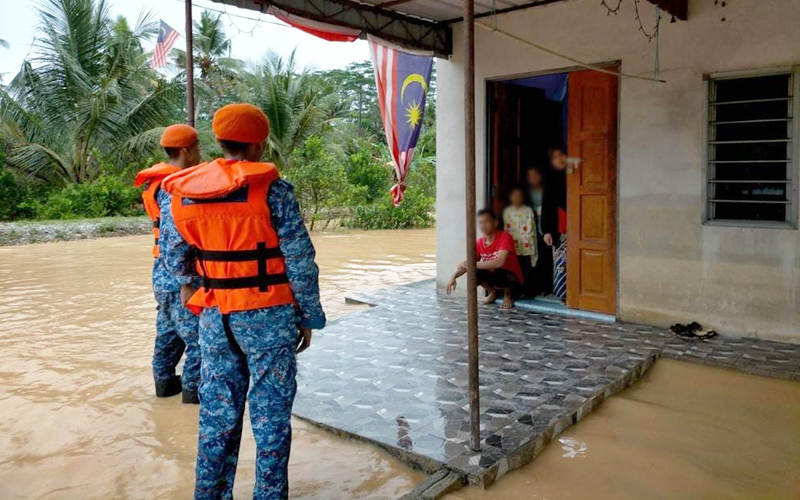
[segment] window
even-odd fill
[[[796,141],[793,124],[795,76],[791,71],[766,75],[717,78],[711,79],[709,89],[708,219],[715,221],[740,221],[745,225],[754,223],[784,223],[794,224],[797,181],[794,162]]]

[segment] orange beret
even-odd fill
[[[253,105],[245,103],[227,105],[217,110],[212,120],[212,130],[217,139],[233,141],[243,143],[260,143],[268,138],[270,130],[268,118],[261,109]]]
[[[195,128],[184,124],[175,124],[165,128],[161,138],[160,143],[161,147],[180,148],[190,147],[198,141],[198,134]]]

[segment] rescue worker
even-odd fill
[[[200,287],[186,305],[200,315],[200,341],[203,363],[200,396],[199,438],[194,500],[232,499],[246,400],[249,396],[250,420],[257,447],[254,500],[288,499],[288,466],[291,438],[291,412],[296,390],[296,355],[310,346],[312,330],[324,328],[325,316],[320,303],[315,252],[290,184],[280,178],[276,165],[260,162],[266,148],[269,131],[268,118],[259,108],[248,104],[231,104],[216,111],[211,126],[225,157],[172,175],[164,182],[163,189],[172,194],[170,215],[162,210],[161,250],[169,271],[201,277]]]
[[[135,179],[135,186],[146,186],[142,196],[146,212],[153,221],[153,231],[155,239],[153,250],[154,261],[152,275],[153,290],[158,306],[155,346],[152,365],[157,397],[170,397],[182,392],[182,403],[199,404],[197,392],[199,387],[201,362],[198,338],[198,318],[185,307],[181,298],[181,288],[186,293],[196,287],[191,285],[195,278],[177,275],[168,271],[159,250],[159,241],[161,210],[165,200],[169,200],[169,195],[161,189],[162,182],[167,176],[199,163],[200,157],[197,131],[188,125],[176,124],[166,128],[162,135],[160,142],[169,158],[168,163],[159,163],[138,173]],[[185,351],[186,356],[181,377],[176,374],[176,367]]]

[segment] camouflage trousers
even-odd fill
[[[152,365],[155,382],[164,382],[175,376],[176,368],[183,354],[186,355],[183,368],[181,383],[184,391],[197,392],[200,380],[201,357],[198,334],[198,318],[182,305],[179,292],[155,292],[158,305],[158,312],[156,322],[156,338]]]
[[[195,500],[231,500],[238,459],[246,400],[249,400],[250,420],[257,447],[256,462],[256,479],[253,496],[254,500],[283,500],[288,498],[288,465],[291,441],[291,411],[296,391],[296,362],[295,353],[297,333],[293,306],[280,306],[271,308],[222,315],[217,308],[205,309],[200,318],[200,342],[202,353],[202,380],[200,390],[200,408],[198,454],[196,472]]]

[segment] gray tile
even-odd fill
[[[470,450],[465,303],[459,298],[439,296],[429,288],[400,287],[361,295],[358,299],[377,306],[339,319],[316,336],[314,347],[299,357],[298,395],[294,410],[299,416],[391,447],[414,462],[434,461],[468,475],[472,483],[488,485],[509,469],[525,464],[562,430],[578,421],[607,397],[635,382],[658,355],[779,378],[800,379],[800,346],[747,338],[719,337],[705,341],[677,338],[668,331],[650,326],[622,323],[611,324],[521,311],[500,312],[493,306],[479,308],[480,360],[480,412],[481,452]]]

